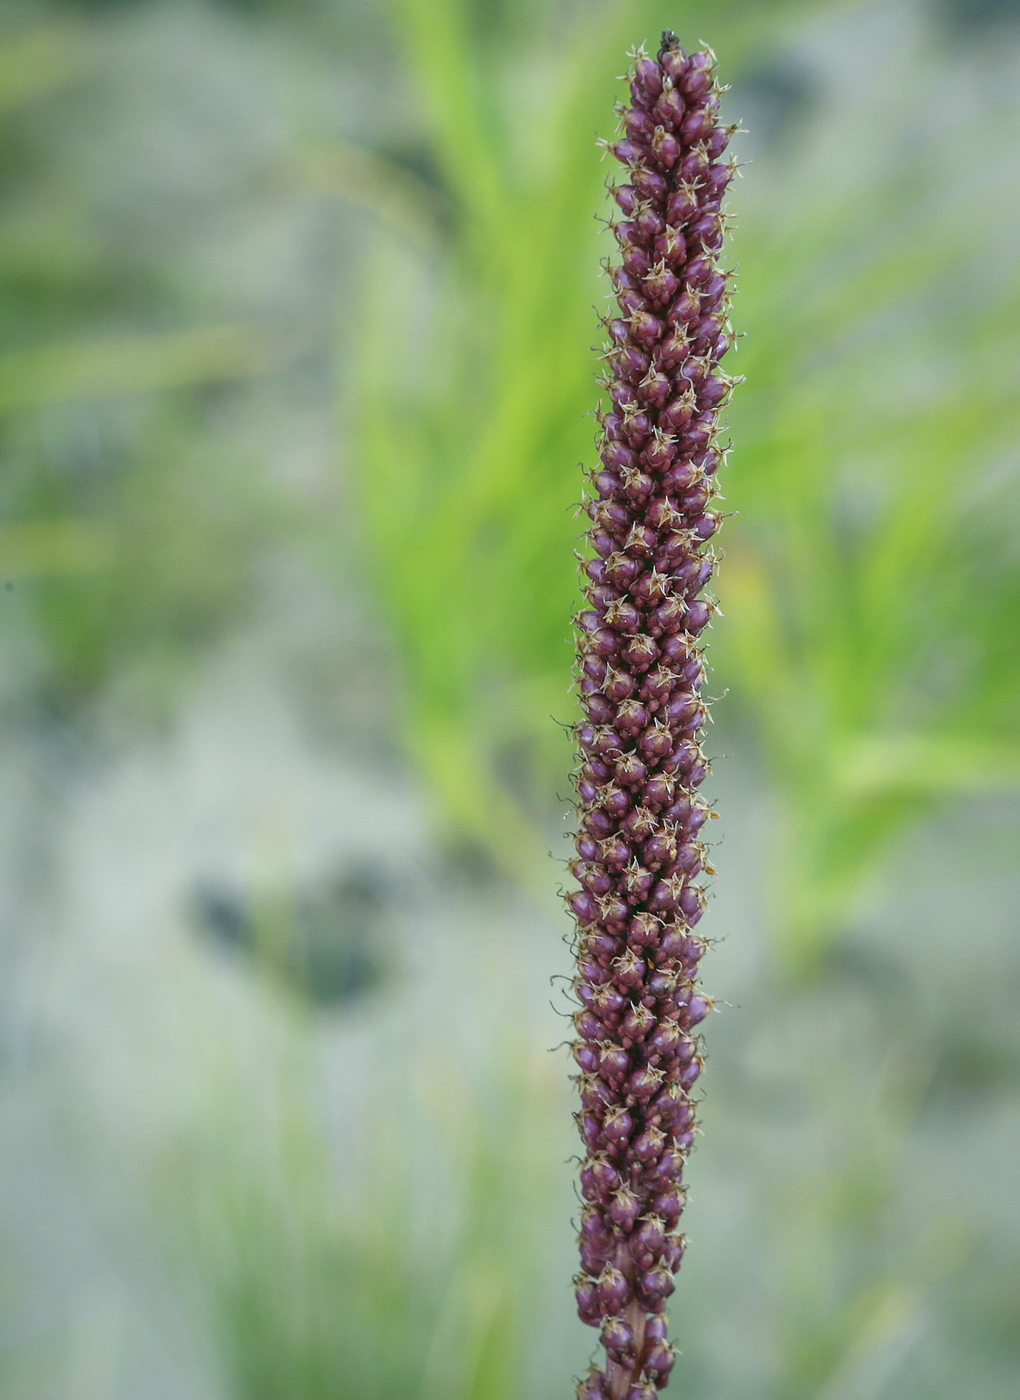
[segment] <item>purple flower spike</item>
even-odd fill
[[[591,477],[584,609],[575,618],[582,717],[575,731],[582,757],[577,777],[579,828],[571,870],[580,886],[565,897],[579,925],[574,1048],[582,1102],[576,1119],[587,1149],[580,1176],[585,1206],[579,1242],[583,1271],[575,1282],[581,1319],[601,1329],[606,1369],[593,1369],[579,1387],[580,1400],[652,1400],[667,1381],[674,1361],[664,1311],[684,1249],[684,1237],[675,1234],[686,1199],[681,1176],[697,1125],[692,1094],[705,1063],[696,1028],[713,1005],[694,983],[705,942],[693,932],[706,907],[699,875],[712,871],[698,833],[711,811],[696,793],[709,768],[698,739],[707,718],[702,640],[716,609],[711,597],[698,597],[715,571],[711,541],[723,520],[712,507],[724,454],[716,444],[719,413],[734,384],[719,367],[731,342],[726,275],[717,268],[726,226],[719,207],[732,171],[719,160],[730,131],[718,124],[719,92],[712,53],[686,53],[669,30],[655,59],[638,50],[629,74],[631,105],[621,111],[621,137],[606,148],[627,168],[612,192],[623,217],[613,226],[620,262],[608,269],[619,309],[607,318],[608,404],[599,411],[599,461]]]

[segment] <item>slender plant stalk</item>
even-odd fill
[[[716,267],[725,232],[720,206],[733,166],[720,161],[732,130],[717,124],[719,97],[712,52],[686,53],[668,30],[656,60],[637,50],[629,75],[632,104],[619,109],[624,136],[607,148],[627,169],[627,182],[611,190],[625,219],[613,225],[622,263],[608,268],[620,310],[606,321],[609,407],[599,412],[601,468],[592,474],[585,592],[589,607],[576,618],[580,692],[586,717],[576,728],[580,747],[578,857],[570,866],[581,887],[566,896],[579,924],[575,1058],[581,1070],[579,1126],[587,1151],[582,1170],[581,1272],[575,1284],[582,1320],[600,1328],[607,1363],[580,1382],[579,1400],[650,1400],[667,1381],[674,1359],[663,1308],[686,1244],[677,1228],[685,1200],[681,1174],[696,1131],[692,1091],[704,1064],[695,1028],[712,1006],[694,982],[706,941],[694,933],[706,900],[697,876],[713,873],[698,835],[711,809],[696,794],[709,768],[698,742],[707,712],[701,689],[706,667],[699,639],[713,615],[714,602],[698,596],[710,581],[716,561],[709,546],[721,522],[710,506],[723,453],[717,443],[717,417],[734,381],[718,372],[718,362],[731,344],[726,276]]]

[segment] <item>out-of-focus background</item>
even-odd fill
[[[672,1313],[681,1353],[669,1393],[695,1400],[1006,1400],[1020,1379],[1020,880],[1016,867],[1020,785],[1020,278],[1020,7],[1012,0],[628,0],[6,0],[0,12],[0,877],[4,971],[0,1008],[0,1395],[10,1400],[538,1400],[569,1395],[595,1340],[572,1314],[574,1129],[566,1050],[570,927],[557,898],[569,819],[570,642],[581,469],[591,463],[607,166],[599,159],[629,47],[668,26],[717,50],[742,171],[730,198],[739,344],[718,617],[712,629],[715,882],[703,1137],[690,1167],[689,1247]]]

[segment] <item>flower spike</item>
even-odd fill
[[[719,372],[719,362],[732,344],[727,274],[718,267],[727,225],[720,203],[736,167],[722,159],[732,128],[718,124],[719,92],[712,50],[686,53],[668,29],[655,59],[638,46],[631,55],[629,107],[618,106],[621,138],[599,143],[626,168],[609,189],[623,216],[609,225],[619,246],[619,263],[606,263],[619,312],[605,317],[608,408],[598,410],[600,462],[590,476],[586,606],[575,619],[579,685],[584,717],[577,726],[578,858],[570,867],[580,886],[565,897],[578,922],[574,1057],[580,1069],[583,1216],[579,1241],[582,1270],[574,1282],[581,1320],[599,1329],[606,1363],[591,1370],[578,1387],[579,1400],[653,1400],[674,1366],[664,1310],[686,1242],[677,1229],[686,1199],[681,1173],[697,1129],[693,1090],[705,1063],[696,1029],[713,1005],[696,984],[705,941],[695,931],[706,902],[699,875],[713,873],[698,833],[713,811],[696,794],[709,768],[698,741],[707,716],[702,635],[717,606],[703,594],[717,561],[709,545],[720,527],[715,476],[727,450],[717,446],[719,413],[737,380]]]

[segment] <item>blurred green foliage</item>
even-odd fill
[[[50,125],[33,121],[34,104],[46,97],[56,102],[93,77],[99,36],[66,21],[19,26],[13,12],[0,55],[0,167],[4,183],[0,241],[0,442],[5,464],[0,487],[0,576],[5,586],[4,629],[7,652],[21,663],[7,668],[7,687],[28,704],[63,710],[113,687],[162,712],[186,658],[200,650],[238,610],[250,582],[262,504],[244,464],[211,427],[209,394],[214,387],[264,374],[280,359],[279,347],[257,326],[223,325],[156,328],[173,313],[159,269],[128,249],[89,207],[87,186],[52,157]]]
[[[251,1059],[207,1027],[197,1026],[205,1072],[177,1135],[155,1165],[161,1207],[174,1223],[173,1253],[189,1281],[199,1280],[196,1303],[211,1316],[229,1392],[250,1400],[386,1400],[411,1394],[432,1400],[511,1400],[527,1388],[527,1332],[536,1325],[549,1236],[565,1237],[564,1221],[554,1215],[562,1191],[550,1190],[550,1144],[564,1138],[562,1075],[544,1050],[518,1043],[499,1025],[501,1061],[485,1056],[469,1067],[457,1061],[452,1043],[432,1044],[401,1080],[382,1069],[374,1102],[342,1126],[340,1151],[330,1146],[317,1101],[323,1087],[313,1039],[267,983],[257,1083]],[[389,1016],[383,1034],[404,1037],[405,1031]]]
[[[845,109],[797,132],[794,149],[760,160],[729,196],[739,224],[731,249],[741,268],[733,321],[745,336],[733,368],[746,376],[730,414],[735,447],[723,484],[731,510],[719,583],[724,615],[712,633],[716,685],[733,693],[720,716],[751,720],[782,805],[772,916],[789,965],[807,973],[849,920],[898,836],[938,804],[1020,784],[1018,610],[1015,477],[1001,470],[1015,441],[1018,407],[1011,372],[1020,343],[1019,289],[983,256],[959,202],[981,207],[987,243],[1012,215],[1011,195],[994,178],[1011,126],[989,133],[982,116],[943,132],[912,129],[909,102],[928,110],[939,80],[894,86],[878,64],[848,130]],[[565,692],[569,666],[581,459],[591,464],[595,313],[605,294],[594,274],[608,250],[593,216],[607,214],[594,132],[606,133],[624,49],[668,23],[686,35],[707,23],[699,5],[608,5],[575,19],[515,15],[514,35],[478,24],[465,4],[398,2],[394,22],[427,115],[434,159],[455,210],[455,234],[416,262],[400,236],[386,242],[369,280],[356,404],[362,453],[359,480],[377,581],[402,638],[408,735],[455,821],[503,865],[534,882],[548,821],[547,793],[566,772],[568,746],[546,717],[573,718]],[[732,5],[714,7],[711,32],[724,74],[737,83],[809,6]],[[967,164],[979,132],[988,163]]]

